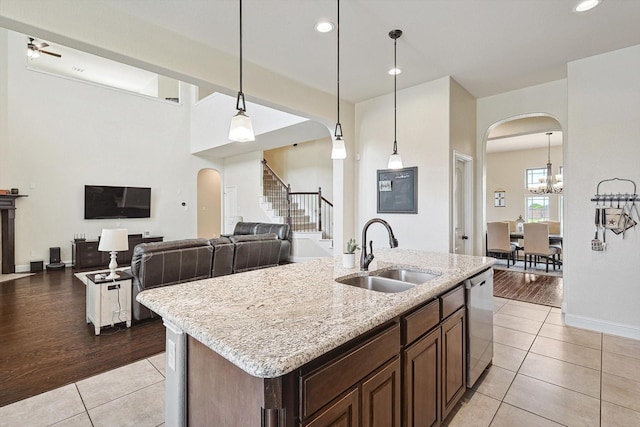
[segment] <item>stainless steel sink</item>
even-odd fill
[[[340,278],[336,279],[337,282],[348,285],[385,293],[397,293],[405,291],[416,286],[413,284],[396,280],[390,278],[378,276],[356,276],[344,279]]]
[[[372,272],[371,274],[378,277],[384,278],[388,278],[400,281],[405,282],[416,284],[422,284],[426,282],[439,276],[441,274],[433,273],[429,273],[405,269],[397,268],[390,269],[378,272]]]

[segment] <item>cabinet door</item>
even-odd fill
[[[394,360],[378,370],[374,375],[362,384],[362,427],[400,427],[401,415],[400,361],[397,356]]]
[[[465,392],[466,384],[465,347],[465,309],[461,308],[442,324],[442,419],[446,418],[448,414]]]
[[[358,399],[358,389],[355,388],[340,400],[329,406],[315,418],[311,421],[303,425],[306,427],[358,427],[360,423],[360,419]]]
[[[441,420],[440,414],[441,366],[441,329],[438,328],[405,350],[404,366],[405,420],[405,425],[409,427],[420,426],[437,426]]]

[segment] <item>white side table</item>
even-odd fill
[[[118,272],[120,277],[117,279],[96,279],[95,274],[87,274],[86,297],[86,319],[87,323],[93,323],[95,327],[95,334],[99,336],[101,327],[106,326],[113,326],[118,323],[126,322],[127,327],[131,327],[131,294],[132,276],[124,272]]]

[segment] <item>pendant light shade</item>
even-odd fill
[[[389,158],[388,165],[388,169],[399,169],[403,168],[403,163],[400,155],[397,149],[397,79],[397,73],[394,73],[394,135],[393,152]],[[397,69],[397,39],[402,36],[402,31],[398,29],[389,32],[389,37],[394,40],[394,69]]]
[[[337,119],[332,146],[331,158],[341,160],[347,158],[345,143],[343,139],[342,128],[340,122],[340,44],[340,0],[337,0],[337,23],[336,27],[337,31],[337,95],[336,99],[337,105]]]
[[[237,111],[236,115],[232,118],[229,130],[229,134],[228,138],[233,141],[240,142],[255,141],[255,136],[250,118],[246,114],[246,108],[243,90],[242,87],[243,80],[242,79],[243,60],[242,51],[242,0],[239,0],[239,41],[240,39],[239,68],[240,71],[239,76],[239,91],[237,97],[236,109]]]

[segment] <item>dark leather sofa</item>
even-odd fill
[[[131,262],[132,286],[132,316],[134,320],[141,320],[154,316],[153,312],[136,301],[137,294],[147,289],[214,277],[274,266],[288,261],[290,251],[289,228],[288,224],[238,223],[234,235],[221,237],[208,240],[203,238],[138,244],[134,249]]]
[[[281,243],[280,248],[279,263],[283,263],[288,261],[291,253],[290,228],[288,224],[261,223],[255,222],[238,222],[235,227],[233,236],[248,235],[261,235],[275,233],[278,239]]]
[[[190,281],[203,279],[211,277],[214,248],[207,239],[188,239],[184,240],[147,243],[138,244],[134,249],[131,262],[132,288],[132,318],[137,321],[154,316],[150,310],[136,301],[136,297],[142,290],[171,285]]]

